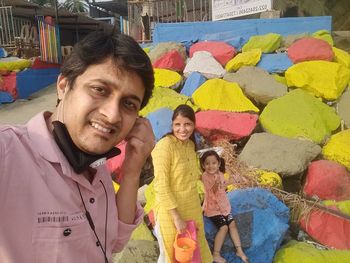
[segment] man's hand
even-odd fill
[[[137,118],[137,119],[132,129],[128,135],[125,139],[126,143],[127,142],[125,150],[125,159],[123,165],[123,171],[125,175],[130,174],[140,174],[142,168],[147,159],[150,155],[155,145],[155,139],[150,122],[144,118]]]
[[[120,183],[120,187],[116,197],[116,201],[118,209],[118,216],[121,221],[131,225],[135,218],[137,197],[137,193],[139,186],[141,170],[143,166],[155,145],[155,138],[149,120],[142,118],[138,118],[135,123],[135,124],[125,140],[127,142],[125,150],[125,158],[121,170],[123,177]]]

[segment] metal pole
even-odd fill
[[[193,22],[197,21],[195,19],[195,2],[196,1],[192,0],[193,8]]]
[[[59,21],[58,10],[57,0],[54,0],[55,11],[56,23],[58,25],[59,25]]]

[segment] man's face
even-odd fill
[[[124,71],[120,71],[110,58],[99,64],[89,66],[83,74],[77,77],[73,87],[69,89],[66,78],[61,77],[58,81],[58,95],[61,101],[56,112],[59,120],[65,124],[73,141],[78,148],[91,154],[98,154],[105,153],[118,143],[124,139],[132,128],[136,120],[144,94],[145,89],[141,79],[137,74]]]

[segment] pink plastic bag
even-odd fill
[[[187,229],[189,232],[191,236],[191,238],[197,242],[197,230],[196,225],[194,220],[188,220],[190,221],[186,221],[187,225]],[[192,260],[188,263],[201,263],[200,249],[198,243],[194,252]],[[182,234],[178,236],[181,237],[187,234]],[[176,263],[178,263],[179,262],[175,260]]]

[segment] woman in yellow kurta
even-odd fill
[[[195,128],[195,114],[192,108],[187,105],[180,105],[175,110],[172,119],[172,134],[167,135],[158,142],[152,154],[154,169],[154,186],[156,198],[155,212],[157,233],[161,254],[158,263],[170,262],[174,262],[174,250],[173,245],[176,233],[183,233],[186,228],[186,220],[193,220],[196,222],[197,232],[197,243],[200,249],[201,258],[201,262],[212,262],[212,256],[209,247],[205,238],[202,211],[196,185],[200,175],[199,167],[195,150],[194,137],[193,133]]]

